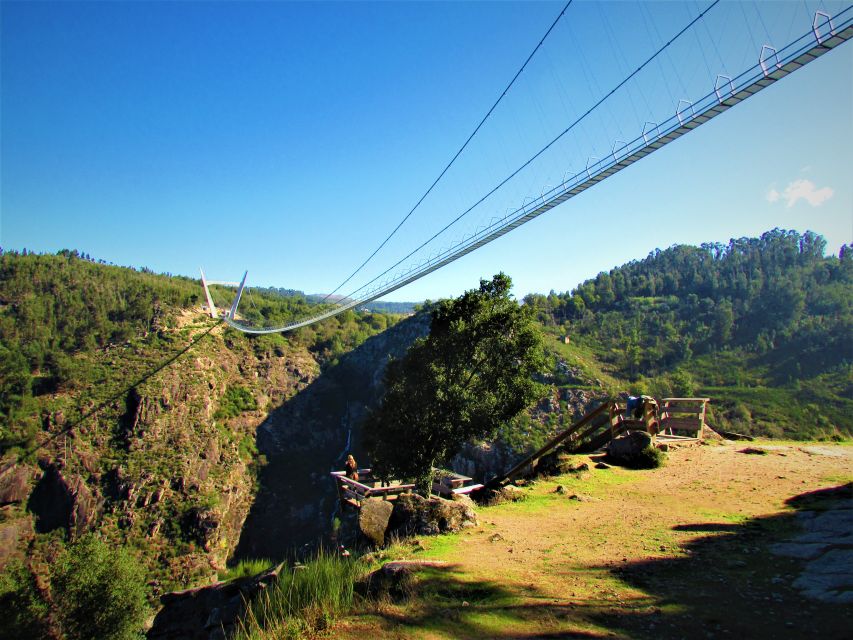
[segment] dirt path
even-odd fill
[[[536,483],[526,501],[481,510],[481,527],[459,535],[421,540],[428,550],[415,555],[449,561],[452,568],[424,576],[420,594],[407,604],[390,605],[372,614],[348,619],[335,632],[339,638],[371,633],[391,637],[442,638],[493,637],[799,637],[819,633],[822,638],[845,637],[853,624],[850,608],[804,598],[795,585],[803,568],[803,560],[772,555],[767,548],[800,532],[796,512],[804,503],[785,504],[795,496],[853,481],[853,446],[758,445],[764,454],[742,453],[746,445],[727,443],[716,446],[698,446],[671,451],[666,467],[652,471],[594,468],[578,477],[564,477]]]

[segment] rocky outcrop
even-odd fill
[[[378,547],[384,545],[385,541],[385,534],[394,508],[392,503],[386,500],[379,498],[370,498],[363,501],[359,510],[358,519],[359,532],[374,545]]]
[[[465,528],[477,525],[476,510],[473,501],[465,496],[456,496],[453,501],[435,497],[428,499],[413,493],[400,495],[394,502],[394,506],[386,535],[396,535],[400,537],[415,535],[434,535],[442,533],[457,532]]]
[[[147,634],[148,640],[224,640],[232,635],[241,616],[246,610],[246,606],[262,591],[275,583],[282,568],[280,565],[254,577],[237,579],[229,582],[219,582],[208,586],[164,594],[160,599],[162,606]]]
[[[408,597],[413,592],[413,577],[418,570],[428,568],[441,568],[447,566],[447,562],[439,561],[420,560],[422,561],[395,561],[389,562],[366,576],[356,587],[359,593],[378,599],[389,597],[396,600]]]
[[[4,506],[10,504],[20,503],[26,500],[30,492],[30,485],[32,480],[36,475],[34,470],[30,466],[22,464],[13,464],[0,473],[0,506]]]
[[[643,431],[633,431],[629,433],[615,438],[608,443],[607,448],[607,458],[609,462],[631,466],[644,450],[652,445],[652,439],[651,435]]]
[[[28,515],[23,517],[5,521],[0,524],[0,573],[8,561],[14,557],[23,558],[24,554],[21,548],[33,537],[34,533],[33,521],[31,516]]]
[[[36,532],[44,533],[60,528],[65,528],[73,540],[95,526],[100,515],[102,502],[90,489],[82,478],[78,475],[67,476],[54,466],[48,466],[29,498],[28,508],[36,517]]]

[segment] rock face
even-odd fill
[[[327,472],[333,469],[342,469],[347,453],[353,453],[358,463],[366,463],[360,429],[367,410],[380,401],[382,376],[389,357],[401,357],[411,343],[429,331],[428,316],[417,314],[366,340],[354,350],[340,357],[337,365],[327,370],[298,394],[272,413],[258,430],[258,448],[270,463],[261,471],[259,491],[241,533],[236,558],[257,557],[283,558],[288,548],[315,544],[319,537],[329,533],[329,525],[333,518],[343,520],[334,482]]]
[[[101,501],[95,496],[81,477],[77,475],[66,476],[54,466],[49,466],[44,473],[30,496],[28,507],[36,516],[36,531],[42,534],[59,528],[65,528],[73,540],[95,526],[101,510]]]
[[[612,439],[607,447],[608,459],[619,464],[630,464],[633,459],[642,451],[652,443],[652,438],[648,433],[641,431],[635,431]]]
[[[0,573],[11,558],[16,557],[23,558],[24,554],[19,548],[19,541],[23,541],[27,542],[34,536],[33,520],[29,515],[24,517],[4,522],[0,525]]]
[[[473,478],[478,482],[485,482],[504,473],[536,449],[532,444],[527,450],[516,450],[501,441],[481,443],[467,443],[451,462],[451,470]],[[542,399],[528,414],[530,421],[543,425],[555,423],[564,425],[550,429],[554,435],[579,418],[600,402],[605,394],[579,389],[573,389],[562,387],[554,387],[548,396]],[[561,473],[555,465],[545,474]],[[543,458],[539,463],[537,472],[542,473]],[[545,461],[546,465],[556,463],[557,460]],[[562,362],[564,367],[569,366]]]
[[[358,522],[360,533],[377,546],[382,546],[385,542],[385,534],[394,508],[391,502],[378,498],[371,498],[362,502],[358,518]]]
[[[13,465],[0,475],[0,506],[23,502],[28,497],[30,490],[30,483],[35,474],[30,466],[19,464]]]
[[[147,635],[148,640],[224,640],[232,635],[240,616],[246,611],[246,603],[251,601],[263,590],[276,581],[282,568],[280,565],[254,577],[244,578],[189,590],[164,594],[161,598],[162,607],[155,618],[152,626]]]
[[[435,497],[429,500],[417,494],[403,494],[395,502],[387,534],[393,533],[401,537],[413,535],[435,535],[441,533],[456,532],[466,527],[476,526],[477,522],[474,504],[467,496],[458,496],[456,500],[447,500]]]

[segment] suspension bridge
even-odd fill
[[[507,178],[431,237],[378,275],[345,296],[333,307],[320,306],[315,313],[279,326],[251,326],[239,319],[238,310],[246,281],[247,273],[239,284],[207,281],[202,271],[202,281],[211,315],[222,319],[234,329],[251,334],[261,334],[285,332],[316,323],[381,298],[456,261],[569,200],[713,119],[853,38],[853,4],[832,15],[822,10],[815,11],[810,27],[778,49],[767,42],[757,51],[754,64],[735,75],[718,74],[714,83],[704,95],[694,100],[682,99],[656,121],[647,121],[631,140],[613,140],[605,157],[589,157],[582,169],[564,175],[557,186],[546,186],[538,196],[529,198],[520,206],[493,218],[462,238],[418,261],[418,253],[469,213],[541,155],[666,50],[673,42],[692,29],[720,0],[716,0],[672,37],[624,79]],[[216,310],[209,287],[212,283],[237,287],[236,295],[229,309],[221,313]],[[500,97],[487,115],[436,181],[440,180],[500,101]],[[524,64],[526,65],[541,45],[542,40]],[[570,1],[557,19],[565,13]]]

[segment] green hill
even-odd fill
[[[839,256],[825,256],[825,241],[819,235],[774,229],[757,238],[739,238],[724,244],[678,245],[651,253],[648,257],[602,273],[565,293],[527,296],[525,302],[536,307],[541,324],[555,336],[568,336],[571,344],[553,347],[567,359],[597,370],[607,390],[616,391],[621,386],[658,396],[701,394],[713,398],[713,420],[718,426],[774,437],[815,438],[849,437],[853,432],[853,308],[853,246],[843,246]]]

